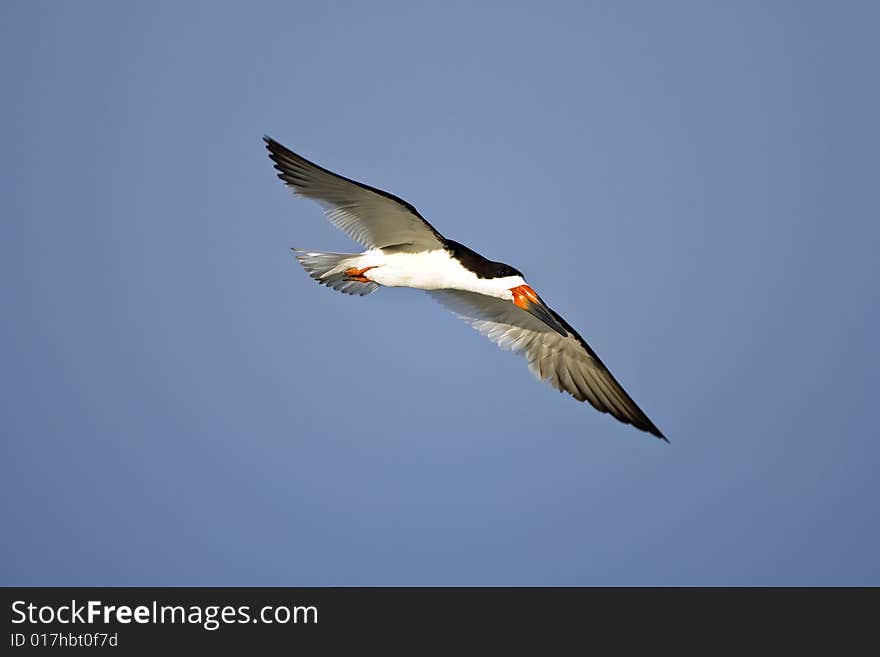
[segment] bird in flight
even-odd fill
[[[409,287],[423,290],[501,347],[524,355],[534,376],[581,401],[589,401],[594,408],[668,442],[664,435],[625,391],[586,341],[527,284],[521,272],[507,264],[491,261],[459,243],[445,238],[421,216],[413,205],[392,194],[339,175],[309,161],[269,137],[263,137],[279,178],[298,195],[318,201],[331,222],[368,250],[355,254],[332,253],[294,249],[297,258],[308,274],[320,284],[350,295],[367,295],[382,287]]]

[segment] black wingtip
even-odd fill
[[[273,156],[278,154],[283,153],[288,150],[281,143],[269,136],[264,134],[262,138],[267,149]]]
[[[272,153],[274,153],[284,146],[269,136],[264,134],[262,138],[267,149]]]
[[[652,423],[650,427],[647,431],[656,437],[668,444],[670,444],[669,439]]]

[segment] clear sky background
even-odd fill
[[[35,585],[620,585],[880,584],[878,377],[878,229],[879,4],[872,2],[318,3],[6,2],[0,4],[1,176],[0,469],[0,583]],[[354,299],[317,286],[300,268],[288,249],[355,250],[310,201],[295,198],[277,181],[260,139],[264,132],[337,172],[401,195],[449,237],[520,269],[539,293],[582,333],[672,443],[668,446],[534,381],[523,360],[504,352],[416,290],[386,290]]]

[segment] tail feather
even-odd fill
[[[297,259],[309,275],[319,283],[346,294],[364,296],[373,292],[380,286],[376,283],[370,282],[365,283],[349,280],[343,271],[354,264],[347,261],[357,259],[360,254],[346,254],[308,251],[297,249],[293,249]]]

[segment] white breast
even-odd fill
[[[375,266],[365,274],[379,285],[394,287],[408,287],[425,290],[455,289],[468,291],[509,300],[513,299],[509,289],[524,284],[524,280],[518,276],[488,279],[481,279],[465,268],[446,251],[441,249],[416,253],[395,253],[387,254],[378,249],[364,252],[359,260],[359,266]]]

